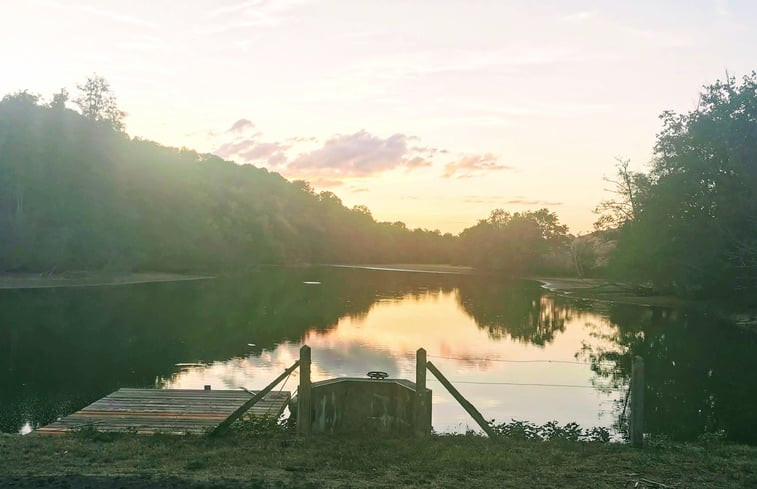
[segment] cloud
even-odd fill
[[[242,152],[250,151],[255,146],[256,142],[254,139],[248,139],[244,140],[224,143],[213,152],[215,154],[223,158],[230,158]]]
[[[161,38],[156,36],[141,35],[139,36],[134,36],[129,40],[118,43],[118,47],[125,50],[140,51],[149,51],[165,49],[167,47],[167,43]]]
[[[223,158],[236,159],[246,163],[250,163],[267,164],[271,166],[278,167],[286,163],[287,159],[285,152],[290,148],[290,145],[277,142],[270,142],[258,141],[256,138],[261,134],[257,134],[249,138],[227,142],[220,145],[213,153]],[[236,126],[240,121],[245,121],[249,123],[249,127],[252,127],[252,123],[243,119],[235,123],[232,127]]]
[[[234,123],[226,132],[240,133],[245,131],[245,130],[254,128],[255,124],[250,120],[245,118],[241,118]]]
[[[520,205],[546,206],[559,206],[563,204],[563,202],[559,201],[535,200],[519,199],[511,199],[513,200],[508,200],[504,202],[505,204]]]
[[[415,146],[410,149],[414,152],[425,154],[429,157],[432,157],[438,154],[447,154],[450,152],[446,149],[444,149],[427,146]]]
[[[590,24],[597,28],[602,28],[607,32],[611,32],[613,37],[619,34],[645,41],[653,46],[667,48],[677,48],[690,46],[694,43],[692,37],[687,33],[654,29],[646,27],[637,27],[620,20],[603,15],[595,11],[582,11],[560,17],[561,22],[574,23],[582,29],[588,28],[585,24]],[[723,10],[722,6],[728,4],[723,0],[715,0],[715,7],[720,16],[728,10]]]
[[[363,130],[350,134],[337,134],[320,143],[315,137],[294,136],[278,141],[264,141],[260,132],[249,135],[240,134],[257,127],[249,119],[241,118],[223,133],[216,133],[219,138],[231,139],[220,143],[213,153],[223,158],[263,166],[278,172],[288,178],[303,179],[322,187],[331,187],[344,183],[349,179],[364,178],[395,170],[413,171],[433,166],[434,159],[455,154],[448,150],[419,144],[411,144],[419,138],[401,133],[396,133],[384,138]],[[481,175],[494,171],[509,170],[513,168],[499,162],[498,156],[490,153],[461,155],[458,160],[449,162],[444,167],[443,178],[467,178]],[[350,189],[351,192],[361,192],[367,189]]]
[[[533,200],[518,196],[504,201],[502,196],[468,196],[463,199],[464,203],[485,204],[510,205],[546,206],[559,206],[564,204],[560,201],[536,200]]]
[[[269,159],[276,153],[286,149],[287,147],[275,142],[258,142],[246,151],[239,153],[241,157],[248,161],[254,160]]]
[[[317,142],[318,139],[315,137],[311,137],[295,136],[293,137],[287,138],[286,141],[291,142],[300,142],[298,143],[307,142]]]
[[[407,143],[409,139],[406,135],[398,133],[383,139],[363,130],[353,134],[335,136],[325,142],[322,147],[306,153],[302,153],[287,165],[288,171],[300,174],[321,175],[333,177],[363,177],[390,170],[400,167],[413,168],[429,166],[430,162],[418,156],[412,155]]]
[[[106,9],[102,9],[86,5],[78,5],[77,8],[83,12],[94,15],[110,19],[122,23],[135,25],[155,27],[157,25],[153,23],[141,18]]]
[[[297,7],[306,4],[309,0],[251,0],[253,1],[235,2],[220,7],[210,12],[209,17],[216,20],[197,30],[201,34],[218,34],[235,30],[257,27],[269,27],[278,25],[287,20],[294,17],[294,12]]]
[[[493,171],[512,170],[512,167],[498,163],[498,157],[490,153],[476,155],[469,155],[463,156],[460,160],[447,163],[444,168],[443,177],[448,178],[454,177],[459,178],[466,178],[480,175]]]
[[[594,11],[583,11],[563,16],[560,20],[564,22],[578,22],[587,20],[596,17],[597,13]]]
[[[286,154],[282,151],[278,151],[270,156],[268,159],[268,164],[275,167],[283,165],[287,160]]]
[[[404,165],[405,166],[410,169],[416,168],[423,167],[431,166],[431,162],[419,156],[416,156],[406,161]]]

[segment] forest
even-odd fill
[[[730,76],[704,88],[697,108],[687,113],[664,112],[649,172],[635,172],[624,159],[618,161],[611,197],[597,205],[597,231],[589,236],[574,237],[549,209],[511,213],[499,208],[457,235],[424,229],[410,229],[402,222],[376,222],[367,206],[346,207],[332,191],[316,192],[307,181],[289,181],[276,173],[183,148],[172,148],[125,134],[122,113],[105,79],[90,76],[72,101],[64,89],[48,101],[25,90],[4,96],[0,104],[0,272],[59,273],[74,270],[143,271],[237,271],[264,264],[339,263],[448,263],[469,265],[488,272],[522,276],[537,273],[601,276],[645,285],[653,290],[753,304],[757,285],[757,77],[754,72],[740,80]]]

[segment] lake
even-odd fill
[[[370,370],[386,371],[391,377],[415,378],[415,351],[423,346],[434,363],[485,416],[500,422],[516,419],[541,424],[551,420],[607,427],[618,437],[626,423],[624,414],[632,356],[644,356],[647,371],[646,424],[649,433],[677,440],[692,440],[707,432],[725,431],[731,440],[757,444],[757,354],[757,336],[697,312],[576,300],[547,291],[534,282],[499,280],[482,276],[316,267],[283,269],[271,268],[241,276],[202,281],[99,287],[16,290],[0,290],[0,432],[25,433],[78,409],[120,387],[201,388],[208,383],[215,389],[262,388],[295,361],[302,343],[313,347],[313,380],[342,376],[364,376]],[[428,381],[433,393],[433,427],[438,432],[464,431],[477,426],[438,382]],[[298,381],[294,374],[284,389],[294,391]]]

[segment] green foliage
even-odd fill
[[[580,441],[584,442],[607,443],[610,441],[610,433],[605,427],[594,427],[590,429],[582,429],[577,423],[573,422],[568,423],[561,427],[557,421],[552,421],[548,422],[543,425],[537,425],[526,421],[514,420],[497,424],[492,420],[491,426],[500,437],[517,440],[551,441],[558,440],[562,440],[576,442]]]
[[[560,224],[557,215],[546,209],[512,213],[496,208],[487,219],[480,220],[475,226],[465,229],[460,235],[460,261],[478,268],[515,275],[544,270],[546,257],[553,255],[566,248],[568,241],[567,226]]]
[[[359,204],[349,210],[333,192],[317,192],[305,181],[289,182],[276,173],[184,149],[169,148],[137,138],[130,139],[123,131],[124,116],[106,79],[93,74],[80,87],[74,101],[81,113],[66,108],[69,97],[65,88],[53,96],[51,103],[44,105],[40,96],[24,91],[4,97],[0,105],[0,226],[6,232],[0,246],[0,271],[41,271],[55,273],[71,270],[141,271],[152,270],[180,272],[234,270],[256,264],[302,263],[461,263],[513,275],[547,269],[550,258],[564,251],[568,229],[559,223],[557,216],[545,209],[511,214],[499,209],[458,237],[426,229],[410,229],[402,222],[377,222],[368,208]]]
[[[24,91],[4,97],[0,105],[0,226],[4,233],[0,245],[0,271],[43,271],[52,273],[80,269],[124,271],[153,270],[169,271],[234,270],[261,263],[450,262],[452,235],[377,222],[363,205],[348,210],[332,192],[315,193],[306,182],[289,182],[276,173],[184,149],[168,148],[121,133],[123,113],[118,110],[107,82],[95,76],[80,87],[81,95],[75,100],[84,115],[65,108],[66,92],[58,93],[49,106],[42,105],[40,97]]]
[[[124,129],[123,120],[126,114],[118,108],[115,96],[111,90],[108,82],[102,77],[95,74],[88,78],[84,84],[78,85],[79,95],[74,101],[80,109],[82,115],[87,118],[94,121],[104,123],[115,130],[120,131]],[[61,93],[54,96],[52,108],[58,107],[65,104],[69,94],[63,89]]]
[[[683,294],[753,301],[757,290],[757,74],[753,73],[739,82],[733,76],[706,87],[695,110],[682,114],[668,112],[662,113],[663,130],[658,134],[652,171],[642,179],[644,191],[637,201],[633,217],[620,222],[620,240],[611,264],[617,273],[644,281],[652,281],[657,287],[674,289]],[[620,167],[620,177],[629,177],[635,182],[638,175],[628,173],[626,167]],[[623,195],[627,202],[630,194]]]
[[[248,414],[244,416],[239,420],[231,424],[229,430],[235,432],[258,436],[262,435],[287,434],[293,434],[295,431],[294,419],[280,419],[273,416],[268,416],[260,417]]]

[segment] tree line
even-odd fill
[[[757,289],[757,77],[754,73],[738,81],[734,76],[705,87],[696,109],[685,113],[664,112],[649,172],[635,172],[624,159],[617,162],[611,197],[599,204],[596,233],[576,239],[549,209],[510,213],[500,208],[457,235],[424,229],[410,229],[402,222],[376,222],[367,206],[346,207],[333,192],[316,192],[306,181],[288,181],[277,173],[185,149],[170,148],[124,133],[124,117],[106,80],[94,76],[78,87],[72,111],[67,91],[61,90],[47,104],[40,96],[23,91],[3,97],[0,108],[0,272],[27,271],[54,273],[70,270],[159,271],[224,271],[262,264],[323,263],[448,263],[468,265],[490,272],[513,275],[551,273],[605,276],[687,296],[753,302]]]
[[[0,108],[0,272],[62,272],[70,270],[159,271],[208,271],[237,270],[256,264],[327,263],[466,263],[497,268],[521,263],[514,254],[510,260],[485,262],[491,248],[520,233],[518,244],[506,253],[522,253],[522,263],[534,263],[534,251],[542,248],[525,245],[528,240],[552,240],[554,232],[565,234],[566,228],[552,225],[558,218],[546,211],[510,215],[500,210],[459,237],[425,229],[410,229],[402,222],[377,222],[365,206],[346,207],[333,192],[316,192],[306,181],[288,181],[277,173],[185,149],[170,148],[139,138],[130,138],[124,131],[123,115],[106,80],[94,75],[81,85],[73,101],[79,111],[68,108],[69,94],[63,89],[47,104],[40,96],[24,91],[4,96]],[[541,225],[552,226],[545,234],[540,231]]]

